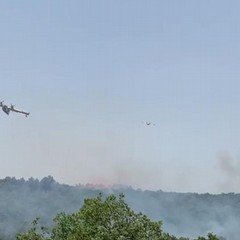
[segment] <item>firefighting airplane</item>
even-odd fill
[[[30,114],[30,112],[26,112],[19,110],[15,109],[14,106],[16,105],[12,105],[9,107],[6,105],[2,103],[5,101],[0,101],[0,107],[2,108],[3,112],[7,114],[8,116],[10,112],[11,111],[24,114],[26,118],[29,114]]]
[[[153,126],[157,125],[156,124],[151,122],[142,122],[142,123],[147,125],[148,126],[152,125]]]

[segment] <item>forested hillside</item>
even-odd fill
[[[27,180],[8,177],[0,181],[0,236],[4,239],[15,239],[15,234],[29,228],[33,219],[40,217],[41,224],[50,226],[52,220],[58,213],[62,212],[71,213],[77,211],[83,204],[84,198],[95,197],[101,192],[105,196],[111,194],[118,194],[122,192],[125,194],[126,201],[132,209],[138,212],[140,211],[147,215],[153,220],[162,220],[164,230],[178,236],[186,236],[195,237],[201,235],[205,235],[209,232],[213,232],[226,238],[232,240],[239,239],[240,231],[238,225],[240,221],[240,194],[236,194],[232,193],[215,195],[210,194],[180,193],[157,191],[145,191],[132,189],[131,187],[115,187],[108,189],[98,189],[91,186],[70,186],[57,183],[50,175],[40,180],[31,178]]]

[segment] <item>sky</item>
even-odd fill
[[[119,184],[144,189],[183,192],[215,193],[230,192],[240,192],[240,113],[239,109],[240,69],[240,2],[236,0],[226,1],[220,0],[182,1],[144,0],[86,0],[18,1],[0,1],[0,98],[7,104],[15,104],[15,107],[31,113],[26,119],[22,114],[12,113],[8,116],[2,112],[0,116],[1,133],[0,138],[0,179],[8,176],[27,179],[31,177],[40,179],[50,174],[56,181],[72,185],[89,183],[106,185]],[[148,120],[156,125],[146,126]]]

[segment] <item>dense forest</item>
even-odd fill
[[[227,239],[234,240],[239,239],[240,231],[238,224],[240,221],[240,194],[229,193],[213,195],[214,194],[181,193],[157,191],[145,191],[128,187],[117,186],[110,188],[104,188],[103,186],[81,185],[71,186],[57,183],[50,175],[40,180],[32,178],[27,180],[8,177],[0,180],[0,238],[8,240],[15,239],[16,234],[30,228],[31,222],[39,216],[42,225],[52,226],[52,220],[58,213],[63,212],[70,214],[79,210],[83,205],[85,198],[93,198],[99,195],[100,191],[104,197],[112,194],[117,195],[124,193],[126,201],[133,210],[137,212],[141,212],[149,216],[152,221],[163,221],[163,230],[179,237],[186,236],[194,238],[198,236],[208,235],[206,233],[213,232]]]

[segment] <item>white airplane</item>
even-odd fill
[[[3,104],[4,101],[0,101],[0,107],[2,108],[3,112],[7,114],[8,116],[10,112],[11,111],[24,114],[26,118],[30,113],[31,112],[27,112],[15,109],[14,106],[16,105],[11,105],[9,108],[8,106]]]

